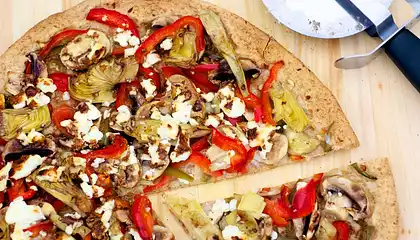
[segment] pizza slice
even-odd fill
[[[165,196],[165,201],[171,211],[182,224],[192,239],[249,239],[307,239],[330,240],[337,239],[343,240],[350,239],[397,239],[399,230],[399,212],[392,173],[387,159],[378,159],[373,161],[357,164],[353,164],[345,168],[337,169],[276,187],[264,188],[256,192],[248,192],[244,194],[237,194],[228,198],[200,204],[195,200],[173,196]]]
[[[308,68],[270,37],[240,18],[224,10],[203,2],[186,0],[172,1],[88,0],[64,12],[54,15],[43,21],[30,30],[0,57],[0,112],[0,136],[4,146],[3,159],[16,169],[20,163],[29,165],[25,177],[44,164],[55,167],[64,167],[70,172],[79,171],[82,164],[84,174],[103,176],[105,190],[121,196],[160,191],[231,178],[242,174],[259,172],[297,161],[307,160],[337,150],[358,147],[358,140],[335,98]],[[31,165],[25,160],[32,155],[38,160]],[[71,181],[79,184],[80,178],[72,173]],[[66,163],[78,163],[68,169]]]

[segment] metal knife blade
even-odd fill
[[[345,10],[358,22],[364,26],[368,27],[366,31],[371,37],[378,36],[383,40],[387,39],[390,36],[396,31],[399,30],[395,23],[389,10],[383,5],[379,3],[361,4],[357,6],[350,0],[334,0]]]

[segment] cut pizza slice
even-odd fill
[[[88,0],[64,12],[54,15],[43,21],[30,30],[0,57],[0,125],[0,136],[6,145],[2,156],[6,161],[15,160],[23,161],[30,155],[38,155],[43,158],[28,171],[34,172],[43,161],[56,167],[64,167],[66,161],[84,165],[82,170],[89,176],[93,174],[104,176],[107,190],[112,185],[112,193],[124,196],[160,191],[221,180],[248,173],[256,173],[294,162],[310,159],[336,150],[353,148],[359,145],[357,138],[334,96],[304,64],[269,36],[236,15],[204,2],[184,0],[103,0]],[[71,181],[80,181],[74,173]],[[74,165],[69,171],[78,171]]]
[[[165,201],[171,211],[182,224],[192,239],[224,239],[228,240],[235,239],[259,240],[264,239],[332,239],[397,239],[399,230],[399,213],[392,173],[387,159],[378,159],[373,161],[357,164],[353,164],[345,168],[332,170],[328,172],[317,174],[311,177],[288,183],[278,187],[263,188],[256,192],[248,192],[244,194],[237,194],[228,198],[200,204],[195,200],[173,196],[165,196]]]

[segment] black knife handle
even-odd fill
[[[420,39],[410,31],[404,28],[385,45],[384,48],[387,54],[412,84],[420,93]]]

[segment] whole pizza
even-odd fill
[[[54,15],[39,23],[16,42],[0,57],[0,131],[2,155],[0,175],[0,239],[22,239],[174,239],[172,231],[159,220],[147,195],[154,192],[219,181],[241,175],[256,173],[287,164],[311,159],[337,150],[358,147],[358,140],[335,98],[308,68],[272,38],[237,16],[207,3],[184,0],[88,0],[64,12]],[[167,202],[173,213],[182,222],[192,239],[395,239],[398,216],[392,177],[387,161],[377,163],[381,168],[355,165],[343,171],[318,175],[276,188],[264,188],[257,193],[249,193],[201,205],[193,200],[170,196]],[[374,185],[389,187],[388,195],[382,195]],[[390,196],[391,207],[387,211],[382,196]]]

